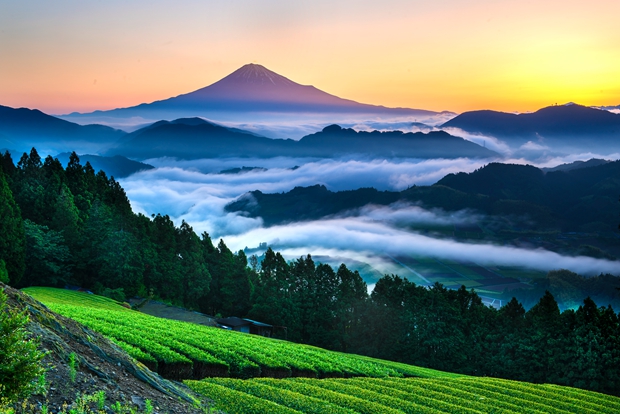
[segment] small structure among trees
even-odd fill
[[[266,337],[272,337],[273,326],[268,324],[248,319],[236,317],[229,317],[217,319],[218,326],[223,328],[241,332],[254,334]]]

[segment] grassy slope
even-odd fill
[[[226,364],[230,375],[244,378],[264,376],[287,377],[283,379],[269,378],[242,379],[215,377],[193,380],[196,376],[189,375],[184,378],[190,387],[214,400],[218,408],[228,412],[243,413],[287,413],[310,412],[323,413],[484,412],[620,413],[620,398],[565,387],[527,383],[487,378],[470,377],[353,355],[337,353],[308,346],[151,317],[125,308],[113,300],[83,293],[50,288],[27,288],[26,292],[61,314],[72,315],[96,330],[110,329],[111,325],[134,331],[136,335],[157,341],[193,364],[195,375],[200,352],[218,361],[213,364]],[[136,347],[139,351],[147,354],[165,365],[152,349]],[[243,363],[250,363],[254,368],[244,371]],[[313,378],[291,378],[297,375]],[[133,326],[126,322],[135,319]],[[189,344],[192,348],[183,348]]]

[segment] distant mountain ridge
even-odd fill
[[[607,150],[620,147],[620,115],[608,111],[591,108],[575,104],[545,107],[533,113],[513,114],[488,110],[465,112],[443,124],[442,127],[455,127],[470,133],[488,135],[504,140],[509,143],[519,145],[524,144],[528,141],[545,144],[554,144],[566,146],[577,146],[583,148]]]
[[[53,148],[58,151],[72,151],[81,148],[96,151],[105,146],[112,144],[124,136],[125,132],[101,125],[80,125],[48,115],[36,109],[19,108],[19,109],[0,105],[0,146],[20,152],[29,151],[31,147],[35,146],[39,149]]]
[[[106,117],[142,117],[146,119],[169,119],[195,117],[204,117],[211,118],[213,114],[229,113],[234,114],[246,113],[249,118],[249,114],[297,113],[316,114],[355,113],[406,116],[432,116],[438,112],[415,109],[401,108],[389,108],[382,106],[364,104],[338,97],[322,91],[313,86],[301,85],[258,64],[247,64],[217,82],[189,93],[131,107],[87,113],[74,113],[61,116],[65,119],[76,119],[95,116]]]
[[[334,125],[325,128],[321,131],[307,136],[298,141],[266,138],[244,131],[228,128],[197,118],[191,118],[172,121],[162,121],[129,134],[115,147],[109,150],[106,155],[122,155],[138,159],[165,157],[175,157],[183,159],[230,157],[247,157],[270,158],[280,156],[329,158],[352,154],[368,157],[459,158],[459,157],[496,158],[498,154],[473,143],[441,131],[425,133],[403,133],[399,131],[383,132],[359,132]]]
[[[562,171],[569,171],[577,169],[594,167],[600,165],[606,164],[612,162],[612,161],[601,159],[592,158],[586,161],[575,161],[571,163],[562,164],[555,167],[549,167],[541,168],[541,170],[545,172]]]

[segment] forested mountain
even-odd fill
[[[243,251],[232,253],[221,239],[215,246],[206,232],[199,237],[186,222],[177,227],[168,216],[134,214],[124,191],[118,183],[101,171],[96,173],[89,163],[83,166],[74,152],[66,168],[50,156],[43,160],[33,148],[15,164],[7,151],[0,160],[0,223],[3,233],[0,243],[0,278],[15,286],[62,286],[72,284],[111,296],[138,295],[158,298],[215,315],[246,316],[280,327],[275,331],[289,339],[332,349],[390,359],[455,372],[570,385],[615,394],[620,390],[620,324],[612,307],[599,308],[589,297],[579,309],[560,312],[555,299],[547,292],[528,312],[514,299],[499,311],[484,305],[476,293],[465,289],[450,290],[437,283],[428,289],[393,275],[380,278],[371,295],[359,274],[342,265],[336,269],[324,264],[316,264],[310,255],[288,262],[280,253],[268,249],[261,262],[254,256],[248,260]]]
[[[300,141],[267,138],[237,129],[224,127],[198,118],[189,118],[172,121],[161,121],[127,135],[117,146],[106,152],[110,155],[123,155],[134,158],[143,159],[168,156],[189,159],[225,157],[254,157],[269,158],[281,156],[330,158],[348,155],[360,155],[374,158],[383,157],[448,158],[470,157],[475,158],[495,158],[499,154],[466,140],[438,131],[426,133],[403,133],[399,131],[383,132],[358,132],[352,129],[344,129],[337,125],[328,126],[321,131],[304,137]]]
[[[298,187],[286,193],[266,194],[259,191],[253,191],[242,196],[225,207],[229,211],[243,211],[251,217],[262,217],[266,225],[316,219],[358,208],[368,204],[386,205],[399,201],[419,203],[426,207],[436,207],[451,211],[470,209],[486,214],[511,216],[526,215],[535,222],[537,229],[564,231],[612,231],[616,229],[618,209],[617,197],[620,192],[620,160],[593,167],[545,173],[536,167],[525,165],[491,163],[471,173],[449,174],[431,186],[414,186],[401,192],[379,191],[369,188],[348,191],[332,192],[322,186]]]

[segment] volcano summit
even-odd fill
[[[244,121],[289,119],[314,116],[334,123],[344,116],[380,117],[387,118],[408,116],[419,117],[432,117],[438,113],[430,111],[404,108],[393,108],[359,103],[351,100],[343,99],[320,90],[313,86],[301,85],[258,64],[247,64],[220,80],[210,85],[192,92],[167,99],[125,108],[81,114],[76,112],[61,117],[78,123],[93,122],[106,124],[115,119],[141,118],[145,120],[168,120],[191,117],[201,117],[221,121]]]

